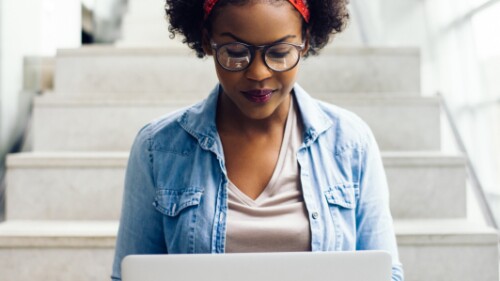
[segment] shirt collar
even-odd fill
[[[198,140],[199,144],[203,149],[212,151],[222,159],[223,159],[222,150],[222,144],[219,136],[217,132],[216,121],[216,117],[218,97],[221,88],[219,83],[216,86],[205,100],[198,103],[186,110],[182,116],[178,120],[181,127]]]
[[[318,136],[331,127],[334,124],[319,105],[318,101],[314,99],[301,87],[296,83],[294,86],[294,90],[297,107],[299,110],[302,120],[304,130],[304,144],[308,146],[315,141]]]

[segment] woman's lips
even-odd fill
[[[264,103],[270,100],[271,96],[274,91],[270,89],[255,89],[257,90],[242,91],[243,95],[249,100],[256,103]]]

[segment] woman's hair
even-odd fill
[[[210,33],[212,19],[217,13],[217,9],[229,4],[236,5],[243,5],[255,0],[219,0],[210,14],[208,18],[204,21],[204,16],[203,7],[205,0],[166,0],[165,10],[170,24],[169,29],[172,38],[179,34],[184,36],[182,42],[187,44],[191,48],[196,51],[198,57],[202,58],[206,55],[202,47],[203,28],[206,28]],[[303,19],[303,34],[307,31],[310,37],[309,45],[309,49],[305,56],[314,55],[327,44],[332,36],[344,30],[349,19],[349,14],[347,8],[348,0],[307,0],[310,13],[310,19],[308,24]],[[273,3],[277,3],[288,0],[258,0]]]

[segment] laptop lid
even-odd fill
[[[164,280],[181,281],[305,281],[391,281],[391,257],[387,252],[379,251],[357,251],[355,252],[330,252],[264,253],[218,254],[162,255],[135,255],[127,256],[122,262],[122,281],[160,281]]]

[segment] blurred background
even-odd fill
[[[356,0],[351,2],[352,23],[345,33],[332,44],[369,46],[420,47],[422,59],[421,71],[423,95],[433,95],[439,92],[445,96],[451,106],[453,117],[483,186],[493,205],[499,205],[500,188],[500,37],[497,30],[500,25],[500,0]],[[72,48],[87,44],[120,44],[124,46],[144,46],[172,44],[168,38],[167,25],[162,18],[162,1],[147,0],[135,9],[125,0],[41,0],[37,1],[21,0],[1,0],[0,5],[0,156],[2,164],[6,153],[21,150],[29,118],[31,94],[25,91],[46,91],[52,88],[50,73],[52,58],[58,48]],[[148,6],[158,6],[156,17],[148,14]]]
[[[0,262],[0,280],[97,280],[110,274],[128,152],[135,133],[146,121],[191,103],[186,97],[201,99],[216,82],[211,62],[197,59],[178,38],[170,39],[162,0],[0,0]],[[346,31],[336,37],[317,59],[309,58],[301,64],[304,85],[312,95],[352,110],[368,122],[379,142],[391,192],[390,202],[401,259],[405,267],[407,281],[456,281],[499,281],[500,160],[500,0],[350,0],[351,21]]]
[[[498,30],[500,23],[500,0],[352,0],[351,5],[352,20],[346,32],[331,43],[335,46],[353,46],[418,47],[421,53],[421,87],[423,95],[431,96],[441,93],[447,101],[454,121],[492,208],[500,212],[500,40]],[[168,38],[167,25],[163,18],[162,1],[158,0],[126,1],[120,0],[1,0],[0,6],[0,174],[3,178],[4,156],[8,153],[30,148],[26,136],[29,126],[32,96],[52,90],[54,57],[58,48],[75,48],[88,44],[114,44],[120,46],[163,46],[177,44]],[[448,138],[443,135],[443,150],[457,149],[455,137],[450,133]]]

